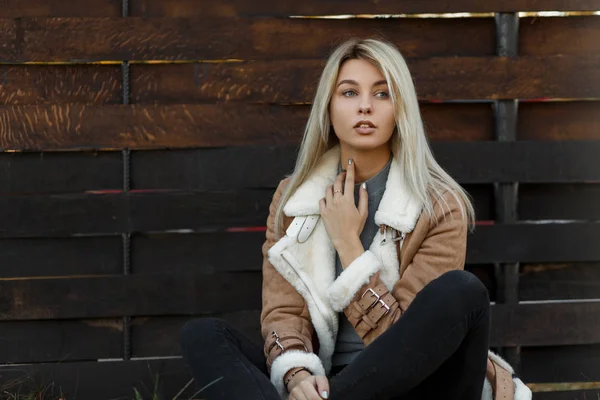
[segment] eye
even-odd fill
[[[352,97],[356,95],[357,94],[354,90],[350,89],[342,92],[343,96],[348,97]]]
[[[388,93],[384,91],[380,91],[375,94],[376,97],[381,98],[388,98],[389,96],[389,94]]]

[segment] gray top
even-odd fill
[[[385,189],[392,159],[390,160],[382,170],[373,177],[366,181],[368,194],[368,216],[363,230],[360,236],[361,242],[365,250],[369,249],[372,242],[379,228],[375,223],[374,216],[378,208]],[[334,352],[332,359],[332,365],[342,365],[349,364],[365,347],[363,342],[347,319],[344,312],[338,313],[339,319],[339,329]],[[343,269],[338,255],[336,253],[336,277],[342,273]],[[360,183],[355,186],[355,203],[358,205]],[[338,165],[338,174],[342,168]]]

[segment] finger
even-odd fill
[[[325,198],[322,198],[319,202],[319,206],[320,214],[323,215],[326,211],[326,205]]]
[[[332,204],[333,196],[333,186],[329,185],[326,190],[326,195],[325,199],[326,203],[326,206]]]
[[[366,183],[364,183],[360,186],[359,196],[358,211],[361,216],[365,221],[368,214],[368,194],[366,186]]]
[[[328,380],[326,376],[315,376],[315,378],[317,386],[317,390],[320,396],[320,398],[324,399],[328,399],[330,389]]]
[[[344,172],[340,173],[340,175],[339,173],[334,182],[333,189],[334,196],[335,195],[339,194],[343,194],[343,192]]]
[[[344,193],[348,194],[354,197],[354,192],[355,170],[355,166],[352,158],[348,159],[347,171],[345,180],[345,184]]]
[[[301,388],[299,384],[292,390],[292,391],[290,394],[289,400],[307,400],[307,399]]]

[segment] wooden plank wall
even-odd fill
[[[440,163],[473,194],[480,225],[469,240],[467,267],[486,283],[494,300],[492,345],[507,352],[539,399],[582,399],[597,396],[600,379],[600,206],[600,40],[600,15],[520,18],[513,56],[499,56],[499,13],[509,18],[515,11],[600,11],[599,0],[559,1],[514,0],[494,3],[470,0],[414,2],[319,1],[93,0],[77,3],[60,0],[5,0],[0,12],[0,252],[3,262],[0,272],[0,386],[23,392],[42,384],[49,394],[90,399],[132,398],[134,386],[148,397],[158,375],[163,395],[173,397],[189,380],[177,343],[178,328],[191,316],[214,315],[227,319],[259,342],[261,247],[269,201],[278,182],[291,168],[323,61],[335,44],[350,36],[382,36],[396,43],[408,59],[416,84],[429,137]],[[308,15],[456,13],[483,13],[471,18],[378,18],[325,19],[289,18]],[[498,139],[499,108],[516,99],[514,141],[502,142]],[[499,217],[499,187],[514,188],[514,221]],[[583,391],[561,391],[545,383],[582,382]],[[509,280],[503,268],[513,265],[518,269]],[[511,291],[517,301],[504,301]]]

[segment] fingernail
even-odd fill
[[[351,158],[348,159],[348,164],[353,164],[353,159]]]
[[[321,394],[321,395],[324,399],[328,399],[328,393],[327,391],[323,391]]]
[[[366,182],[363,182],[362,184],[362,188],[366,190],[367,189],[367,185]]]

